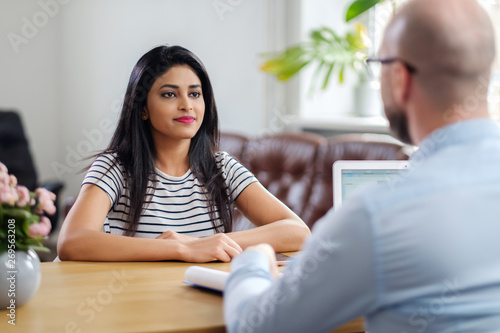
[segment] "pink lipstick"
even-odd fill
[[[194,122],[195,118],[192,116],[184,116],[174,119],[175,121],[180,122],[184,124],[190,124]]]

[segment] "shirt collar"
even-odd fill
[[[500,140],[500,126],[494,121],[490,119],[483,118],[479,119],[473,119],[454,123],[441,128],[433,132],[420,143],[419,148],[410,158],[410,162],[412,160],[426,158],[434,154],[438,151],[446,147],[481,140],[490,137]]]

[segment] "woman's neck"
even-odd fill
[[[179,177],[185,174],[189,168],[189,159],[188,155],[190,144],[190,140],[179,140],[174,142],[165,140],[160,143],[155,142],[156,153],[155,166],[164,173],[171,176]]]

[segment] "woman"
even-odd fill
[[[209,77],[201,61],[189,51],[179,46],[160,46],[149,51],[138,61],[131,74],[119,122],[109,147],[96,159],[86,176],[79,195],[63,225],[58,239],[58,255],[61,260],[124,261],[180,260],[189,262],[228,261],[248,246],[264,242],[272,245],[277,252],[298,250],[310,232],[306,225],[290,210],[265,189],[241,164],[224,152],[217,152],[218,138],[218,117]],[[258,227],[244,231],[232,232],[232,209],[233,205]]]

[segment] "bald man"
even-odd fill
[[[413,0],[398,12],[387,27],[378,57],[367,61],[381,64],[381,89],[386,115],[395,134],[403,140],[419,145],[420,149],[412,156],[410,170],[399,175],[386,184],[368,188],[350,199],[338,212],[330,212],[317,223],[303,249],[286,269],[281,278],[274,280],[273,250],[268,246],[262,245],[248,249],[233,260],[224,296],[224,313],[229,332],[325,332],[355,317],[366,316],[366,329],[371,333],[500,332],[500,127],[488,118],[487,93],[491,67],[495,54],[494,32],[488,16],[476,0]]]

